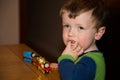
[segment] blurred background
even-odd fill
[[[60,18],[59,13],[59,11],[65,0],[47,0],[49,1],[43,0],[0,0],[0,45],[20,44],[23,43],[27,44],[29,46],[37,52],[42,56],[44,56],[48,61],[53,62],[57,62],[57,59],[64,47],[64,45],[62,41],[62,30]],[[119,61],[119,45],[120,37],[119,33],[120,25],[119,21],[120,17],[120,0],[105,0],[106,5],[107,4],[109,11],[109,15],[107,19],[106,26],[107,24],[107,29],[105,34],[102,38],[97,44],[101,51],[105,52],[104,53],[105,58],[106,62],[106,69],[107,67],[106,74],[106,80],[116,80],[119,76],[118,71],[120,62]]]

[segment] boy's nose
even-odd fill
[[[72,29],[70,29],[68,35],[68,36],[72,37],[70,36],[74,36],[74,32],[76,32]]]

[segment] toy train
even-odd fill
[[[44,57],[37,55],[34,53],[30,51],[24,51],[23,56],[24,61],[27,62],[31,63],[37,67],[38,69],[39,70],[43,72],[44,74],[48,74],[51,70],[49,62],[47,60],[46,61]]]

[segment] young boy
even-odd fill
[[[58,59],[58,66],[60,74],[61,80],[105,80],[105,63],[103,55],[103,53],[99,51],[99,50],[96,45],[96,41],[100,39],[103,35],[105,31],[106,28],[105,27],[103,24],[105,19],[106,13],[106,11],[103,3],[102,0],[67,0],[67,1],[63,6],[61,9],[60,14],[62,18],[63,34],[63,40],[66,47],[61,55]],[[57,64],[52,64],[55,66],[57,66]]]

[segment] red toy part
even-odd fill
[[[26,58],[32,61],[33,64],[37,66],[38,69],[42,70],[43,73],[49,73],[52,69],[51,67],[50,69],[50,65],[47,61],[46,63],[44,59],[43,62],[44,60],[44,63],[39,61],[40,58],[41,60],[45,58],[36,57],[32,58],[31,58],[23,56],[23,58]]]

